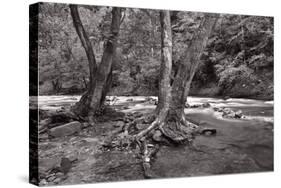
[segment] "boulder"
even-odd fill
[[[194,105],[189,105],[189,108],[198,108],[202,106],[203,105],[197,104],[192,104]]]
[[[62,137],[72,135],[72,134],[80,132],[81,128],[82,128],[82,124],[79,122],[77,121],[73,121],[75,122],[72,122],[50,129],[49,134],[50,136],[55,137]]]
[[[241,110],[239,110],[235,112],[235,116],[233,117],[238,118],[242,118],[243,116],[243,114]]]
[[[222,111],[223,112],[222,116],[228,118],[235,118],[239,119],[243,117],[243,114],[241,110],[235,111],[232,110],[228,108],[223,108]]]
[[[72,167],[72,164],[69,158],[65,157],[64,156],[61,160],[60,167],[61,172],[64,172],[62,173],[67,174]]]
[[[207,103],[203,103],[202,106],[204,108],[209,108],[211,106],[210,103],[206,102]]]
[[[38,168],[39,174],[45,174],[50,171],[54,169],[58,169],[59,167],[59,159],[57,158],[47,158],[41,159],[40,157],[39,162],[39,170]]]
[[[152,97],[146,97],[145,100],[145,102],[148,102],[149,104],[156,105],[158,104],[158,100]]]

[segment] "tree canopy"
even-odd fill
[[[273,98],[273,18],[269,17],[221,14],[202,56],[199,68],[195,75],[191,88],[191,95],[210,96],[221,96],[267,98]],[[62,4],[44,4],[40,6],[39,25],[39,46],[40,94],[80,94],[86,91],[89,74],[87,58],[73,26],[69,6]],[[160,22],[157,10],[126,8],[122,14],[122,21],[113,70],[113,82],[109,95],[157,95],[158,85],[158,76],[161,58]],[[108,37],[110,24],[110,17],[111,7],[78,6],[82,22],[95,52],[97,63],[101,60],[105,44],[104,39]],[[173,41],[173,68],[184,56],[184,47],[192,38],[194,32],[199,26],[200,20],[204,17],[204,13],[185,12],[171,11],[171,18]]]

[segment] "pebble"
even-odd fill
[[[56,177],[52,175],[53,176],[48,177],[47,181],[48,180],[50,182],[52,182]]]
[[[61,178],[56,178],[53,182],[57,184],[58,183],[61,181]]]
[[[42,185],[47,185],[47,183],[46,179],[42,179],[39,184]]]

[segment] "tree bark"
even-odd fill
[[[89,115],[92,116],[94,115],[96,110],[100,108],[104,101],[102,101],[103,97],[103,92],[107,91],[106,86],[107,88],[106,83],[110,74],[112,67],[113,60],[116,54],[117,42],[120,28],[121,20],[121,8],[117,8],[115,6],[112,10],[112,18],[110,35],[108,39],[107,40],[105,49],[103,54],[102,59],[97,71],[95,82],[96,82],[95,87],[95,91],[91,97],[91,99]]]
[[[156,111],[156,118],[148,128],[141,132],[137,135],[137,139],[139,139],[146,135],[149,132],[158,126],[162,126],[166,118],[169,108],[169,106],[171,95],[170,77],[172,65],[172,35],[171,30],[170,15],[169,11],[160,11],[161,34],[161,58],[160,77],[159,82],[160,88],[159,86],[158,100],[159,100]]]
[[[175,77],[171,87],[170,84],[172,61],[171,51],[172,45],[167,45],[172,41],[171,37],[168,37],[170,40],[162,36],[162,57],[160,79],[160,86],[158,98],[158,104],[156,111],[157,116],[154,122],[146,129],[140,132],[137,136],[137,138],[143,137],[152,130],[158,127],[164,136],[173,142],[180,143],[187,140],[192,140],[192,134],[197,127],[198,126],[186,120],[184,110],[191,83],[197,68],[200,61],[200,57],[207,43],[210,34],[217,20],[218,16],[213,14],[206,14],[201,22],[199,27],[186,49],[185,55],[182,62],[178,65]],[[163,24],[164,20],[168,21],[166,12],[165,20],[162,14],[160,14],[160,18],[162,29],[162,35],[168,36],[167,31],[168,29],[171,36],[171,28],[167,23],[166,30]],[[165,42],[165,38],[168,42]]]
[[[94,76],[97,70],[97,66],[95,57],[91,43],[87,34],[85,30],[81,21],[77,5],[70,5],[70,10],[73,21],[73,24],[81,42],[84,49],[86,53],[88,61],[89,71],[90,74],[89,79],[89,83],[90,87],[95,87],[93,86],[94,80]]]
[[[200,62],[200,58],[207,44],[208,39],[216,22],[219,16],[215,14],[206,14],[201,22],[199,27],[193,37],[185,51],[185,56],[181,59],[183,59],[177,66],[177,72],[174,78],[172,89],[172,93],[171,110],[175,112],[179,111],[181,115],[182,111],[183,112],[188,94],[190,89],[191,83],[198,66]]]
[[[116,53],[117,43],[120,28],[121,20],[121,8],[114,7],[112,10],[112,18],[110,30],[110,34],[106,42],[101,62],[97,68],[97,66],[94,53],[92,47],[91,43],[83,27],[79,14],[78,10],[77,5],[70,5],[71,15],[73,19],[73,23],[77,33],[86,52],[89,64],[90,74],[90,79],[87,92],[82,96],[80,100],[73,108],[74,113],[81,116],[89,116],[91,117],[95,115],[96,111],[100,109],[105,99],[106,94],[109,89],[108,84],[111,78],[109,80],[108,78],[111,74],[113,60]]]
[[[157,110],[155,111],[159,112],[163,109],[168,109],[171,96],[170,76],[172,67],[172,35],[171,28],[170,15],[169,11],[161,11],[160,14],[161,34],[161,64],[160,71],[159,86],[158,101]]]
[[[215,24],[218,18],[218,15],[210,14],[206,14],[201,22],[199,27],[193,37],[185,51],[183,59],[178,65],[176,74],[174,78],[172,86],[170,106],[167,119],[165,124],[165,128],[160,129],[164,135],[176,142],[181,142],[187,140],[192,140],[192,135],[195,130],[198,126],[186,120],[184,111],[185,105],[190,88],[193,77],[199,64],[201,55],[206,47],[208,39]]]

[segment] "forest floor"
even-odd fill
[[[197,135],[192,143],[178,146],[161,145],[151,164],[151,170],[156,178],[196,176],[269,171],[273,171],[273,101],[266,101],[246,99],[224,99],[188,97],[189,108],[185,109],[187,119],[203,127],[205,126],[217,129],[216,135]],[[139,147],[129,146],[125,136],[122,131],[127,121],[143,115],[150,114],[157,105],[143,97],[118,97],[108,103],[120,114],[116,116],[109,116],[101,118],[94,127],[84,123],[80,131],[71,135],[62,137],[50,137],[46,131],[39,135],[39,165],[40,185],[69,184],[145,179]],[[38,101],[39,109],[46,112],[52,112],[67,108],[79,100],[78,96],[41,96]],[[222,116],[223,112],[219,110],[225,108],[242,112],[243,117],[239,115],[239,118]],[[61,162],[62,158],[69,158],[70,163],[64,168]],[[139,130],[145,128],[140,125]],[[67,167],[66,171],[60,170]]]

